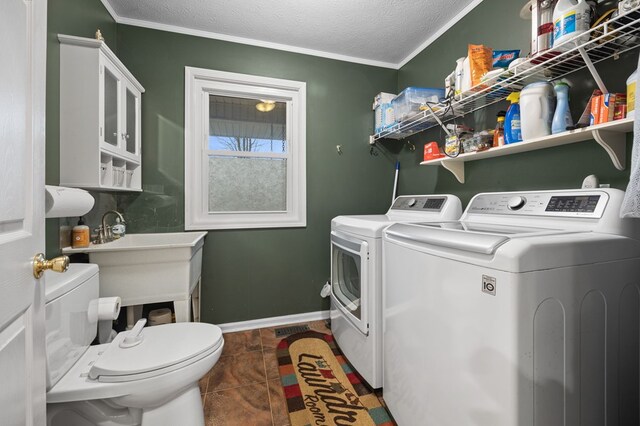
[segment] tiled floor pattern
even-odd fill
[[[283,337],[275,337],[274,327],[253,330],[224,334],[225,344],[221,358],[210,372],[200,380],[200,385],[205,415],[206,426],[281,426],[290,425],[283,392],[280,382],[275,348]],[[325,333],[331,332],[323,320],[306,323],[313,330]]]

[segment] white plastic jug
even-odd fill
[[[538,82],[527,85],[521,92],[520,99],[521,130],[523,141],[550,135],[556,102],[554,89],[551,83],[545,82]]]
[[[589,30],[591,22],[592,12],[591,7],[586,0],[558,0],[553,13],[553,22],[554,26],[553,41],[553,48],[557,50],[558,47],[567,41],[584,33]],[[586,42],[589,38],[589,33],[576,39],[567,45],[563,46],[561,50],[567,50],[578,44]]]
[[[638,72],[637,68],[626,81],[627,87],[627,117],[635,117],[636,95],[636,91]]]
[[[455,95],[457,96],[461,95],[462,91],[463,84],[464,66],[465,57],[457,59],[456,63],[455,76]]]

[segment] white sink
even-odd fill
[[[194,317],[199,320],[199,300],[202,259],[202,249],[207,232],[185,232],[181,233],[131,234],[117,240],[102,244],[92,244],[86,248],[63,248],[63,254],[88,253],[90,262],[98,265],[100,272],[100,297],[108,297],[119,296],[122,300],[122,306],[128,306],[170,301],[174,303],[177,322],[190,320],[192,307],[194,311]],[[198,303],[192,303],[192,294]]]
[[[181,232],[177,233],[160,233],[138,234],[128,234],[124,237],[104,244],[91,244],[86,248],[74,248],[68,247],[63,249],[63,254],[84,253],[91,253],[115,251],[132,251],[162,249],[188,247],[202,247],[206,232]]]

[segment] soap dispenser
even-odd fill
[[[89,246],[90,242],[90,230],[88,226],[84,222],[82,217],[80,217],[77,225],[73,227],[72,232],[72,248],[85,248]]]

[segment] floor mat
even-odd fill
[[[292,335],[282,340],[277,347],[277,353],[280,377],[283,386],[290,419],[292,426],[325,425],[389,426],[395,425],[387,411],[375,394],[364,382],[347,361],[335,343],[332,335],[311,331]]]

